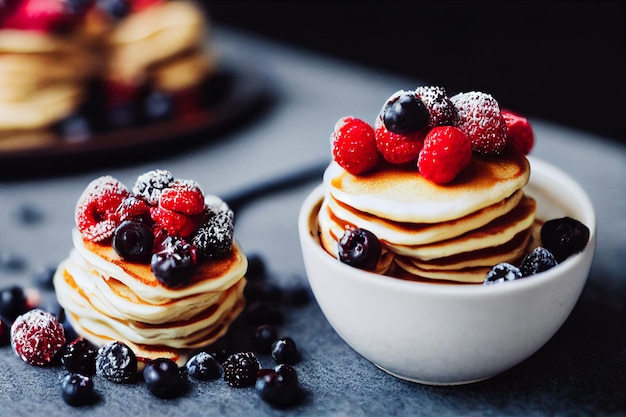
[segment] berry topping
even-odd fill
[[[96,364],[97,348],[91,343],[85,339],[79,338],[68,344],[65,349],[61,358],[61,362],[67,371],[87,376],[91,376],[96,374]]]
[[[31,365],[42,366],[49,364],[57,353],[64,345],[66,341],[63,328],[55,316],[40,309],[36,308],[21,315],[16,318],[11,327],[11,345],[14,352],[23,360]]]
[[[579,221],[569,217],[562,217],[564,218],[553,219],[544,223],[541,229],[541,239],[543,246],[553,254],[557,262],[562,262],[570,256],[583,250],[588,242],[590,234],[589,228]]]
[[[348,228],[338,241],[338,255],[341,262],[357,268],[369,270],[374,270],[379,260],[382,250],[382,246],[379,240],[373,233],[368,230],[360,228]]]
[[[257,326],[252,337],[251,345],[256,352],[264,354],[272,354],[272,347],[274,343],[278,338],[278,330],[275,325],[265,324]]]
[[[152,251],[154,243],[154,234],[151,228],[140,221],[126,220],[121,223],[116,229],[113,238],[112,245],[117,254],[129,262],[144,263],[149,263],[152,255]]]
[[[150,213],[155,229],[162,229],[172,236],[179,236],[177,235],[185,236],[189,231],[189,227],[188,223],[190,218],[184,214],[156,206],[158,207],[150,207]]]
[[[383,123],[388,131],[394,133],[404,135],[415,133],[425,128],[429,122],[429,114],[428,110],[420,98],[413,92],[408,92],[400,90],[390,97],[385,104],[381,112]]]
[[[298,350],[296,344],[293,339],[289,337],[277,339],[272,345],[271,350],[271,355],[275,362],[279,364],[286,364],[293,365],[297,363],[300,359],[300,355]]]
[[[430,118],[428,126],[431,127],[447,125],[453,126],[457,124],[459,118],[457,110],[449,98],[444,88],[436,86],[421,86],[415,89],[415,93],[422,101],[428,110]]]
[[[28,310],[27,297],[22,287],[16,285],[0,290],[0,318],[8,323],[12,323],[18,316],[27,312]]]
[[[163,190],[173,185],[175,181],[175,179],[169,171],[165,170],[160,170],[156,170],[148,171],[138,177],[132,189],[133,194],[141,196],[151,205],[156,205]]]
[[[379,158],[374,131],[371,125],[360,119],[351,116],[347,116],[339,120],[336,124],[330,139],[333,158],[342,168],[355,175],[362,174],[374,168],[378,162]]]
[[[484,283],[486,285],[501,283],[507,281],[511,281],[517,279],[522,278],[522,274],[519,268],[509,263],[504,262],[496,265],[488,272],[485,278]]]
[[[162,249],[152,254],[151,263],[151,268],[157,280],[167,287],[172,288],[177,288],[188,284],[197,268],[195,250],[188,242],[178,238],[167,237],[163,243]]]
[[[192,239],[193,245],[197,248],[199,260],[214,260],[223,259],[231,253],[234,234],[234,217],[233,213],[229,208],[218,212],[214,215],[203,225],[198,229]]]
[[[222,375],[222,369],[221,365],[215,357],[207,352],[200,352],[190,358],[185,365],[188,375],[192,378],[205,381],[210,380],[218,380]]]
[[[459,121],[457,127],[465,133],[470,139],[474,151],[483,155],[496,155],[501,153],[505,149],[507,136],[506,129],[506,123],[502,116],[498,103],[491,95],[482,92],[472,91],[473,92],[460,93],[450,98],[457,110],[459,115]]]
[[[543,247],[538,247],[524,257],[519,268],[524,278],[548,270],[557,265],[557,262],[552,253]]]
[[[253,352],[239,352],[229,356],[223,364],[223,372],[225,382],[232,387],[238,388],[254,386],[258,372],[260,368],[260,364],[257,358]]]
[[[280,364],[273,369],[263,370],[256,381],[255,389],[261,399],[270,404],[277,407],[285,407],[293,405],[300,401],[302,392],[299,385],[297,373],[294,367],[287,364]]]
[[[434,183],[441,184],[449,183],[469,164],[472,154],[472,150],[470,141],[466,134],[455,127],[449,126],[438,126],[430,130],[424,141],[424,145],[420,153],[418,160],[418,169],[423,176]]]
[[[406,134],[402,134],[394,133],[388,130],[382,120],[380,116],[376,119],[374,128],[375,132],[376,142],[377,149],[386,161],[395,164],[403,164],[417,159],[418,155],[422,148],[426,129],[416,133]]]
[[[501,113],[507,126],[507,143],[514,148],[526,155],[528,155],[533,147],[534,143],[534,133],[530,124],[526,118],[510,111],[502,109]]]
[[[134,352],[127,345],[120,341],[112,341],[99,348],[96,358],[96,374],[100,377],[116,383],[129,383],[134,381],[137,371],[138,362]]]
[[[175,362],[168,358],[158,358],[149,361],[143,370],[143,375],[146,386],[153,395],[160,398],[174,398],[180,396],[187,388],[187,381],[183,374]]]
[[[62,378],[61,386],[62,398],[68,405],[75,406],[80,406],[92,404],[97,400],[97,396],[94,390],[94,384],[92,378],[89,376],[83,375],[76,373],[71,373]]]
[[[200,214],[204,211],[205,205],[203,193],[198,184],[192,181],[177,181],[170,187],[163,190],[159,199],[159,206],[165,209],[188,215]]]
[[[152,221],[150,214],[150,205],[141,197],[132,194],[125,198],[117,209],[117,215],[120,222],[127,220],[135,220],[145,222],[143,223],[150,225]]]
[[[78,229],[84,238],[93,242],[103,242],[111,238],[115,231],[117,224],[117,209],[124,200],[129,194],[127,188],[117,180],[110,176],[102,176],[92,181],[83,192],[77,203],[75,214],[75,219]]]

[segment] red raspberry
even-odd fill
[[[380,115],[376,118],[375,127],[376,147],[385,160],[394,164],[403,164],[414,160],[418,157],[423,145],[423,140],[428,129],[423,129],[418,132],[406,135],[390,132],[386,127]]]
[[[164,207],[151,207],[150,210],[151,217],[155,224],[155,233],[160,229],[164,229],[168,234],[170,236],[187,236],[195,231],[195,222],[191,222],[189,217],[187,215],[163,208]]]
[[[83,192],[77,203],[75,213],[75,219],[78,229],[85,239],[94,242],[102,242],[112,237],[118,222],[117,213],[117,209],[120,205],[130,194],[127,188],[116,179],[110,176],[102,176],[92,181]]]
[[[507,142],[514,148],[527,155],[529,154],[534,144],[534,132],[528,120],[524,117],[508,110],[503,109],[501,113],[505,121],[507,128]]]
[[[472,155],[471,143],[467,135],[457,128],[450,126],[440,126],[430,130],[425,139],[423,148],[419,156],[418,163],[418,167],[420,172],[424,177],[433,182],[439,184],[443,184],[451,182],[469,163]]]
[[[367,122],[352,116],[346,116],[338,121],[331,136],[331,145],[333,158],[342,168],[355,175],[362,174],[374,168],[378,162],[380,157],[377,151],[374,130]]]
[[[452,97],[451,100],[457,109],[459,116],[459,120],[457,127],[463,131],[471,140],[472,148],[475,152],[485,155],[496,155],[501,153],[504,149],[506,145],[506,124],[501,114],[499,106],[497,102],[491,95],[480,92],[473,91],[466,93],[460,93]]]
[[[117,209],[117,215],[120,223],[126,220],[140,220],[147,224],[151,224],[150,205],[142,198],[131,194],[125,199],[122,202]]]
[[[168,210],[171,210],[181,214],[192,215],[203,213],[205,207],[204,196],[202,191],[198,184],[193,181],[183,181],[179,180],[173,184],[170,188],[165,189],[161,194],[159,200],[159,206]]]
[[[11,327],[11,345],[14,352],[23,360],[32,365],[41,366],[49,364],[54,356],[64,345],[66,341],[63,328],[55,316],[40,309],[34,309],[17,317]]]
[[[430,116],[428,127],[440,126],[444,125],[455,126],[458,122],[459,116],[457,110],[443,87],[433,86],[423,86],[416,88],[415,93],[420,98],[427,108]]]

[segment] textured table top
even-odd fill
[[[227,197],[293,174],[306,174],[288,189],[276,190],[270,187],[236,213],[236,236],[246,253],[264,256],[270,279],[282,287],[307,286],[296,228],[299,207],[305,197],[321,180],[321,168],[330,158],[328,137],[337,119],[348,114],[372,120],[387,97],[400,88],[409,89],[421,84],[419,80],[394,77],[284,47],[223,28],[216,28],[213,39],[223,57],[267,76],[275,95],[274,105],[261,116],[220,138],[194,145],[192,149],[156,159],[141,160],[135,164],[96,169],[63,176],[0,182],[0,255],[25,259],[23,268],[0,267],[0,288],[13,284],[34,286],[32,276],[39,267],[54,266],[69,254],[75,202],[89,181],[107,173],[127,184],[149,169],[169,169],[176,177],[196,179],[207,193]],[[332,329],[314,300],[302,305],[284,306],[285,322],[280,328],[281,335],[293,337],[303,355],[296,367],[306,395],[302,403],[288,411],[298,415],[369,415],[482,416],[626,415],[626,275],[623,258],[626,251],[626,148],[607,139],[533,119],[537,141],[532,155],[564,169],[588,192],[596,208],[598,220],[598,245],[588,282],[569,320],[541,350],[518,366],[489,380],[464,386],[437,387],[405,382],[383,372],[351,350]],[[96,378],[95,385],[101,401],[86,408],[72,408],[64,403],[60,394],[61,367],[36,368],[25,364],[6,347],[0,347],[0,408],[3,416],[143,415],[160,416],[233,415],[283,415],[287,411],[277,410],[260,400],[253,388],[231,389],[224,382],[193,383],[187,395],[173,400],[156,399],[140,384],[118,385]],[[43,292],[43,306],[54,306],[54,293]],[[24,220],[25,206],[37,213],[36,220]],[[270,366],[271,358],[261,357],[262,364]]]

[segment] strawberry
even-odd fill
[[[379,115],[376,120],[374,131],[376,139],[376,145],[378,150],[385,160],[394,164],[403,164],[415,160],[419,155],[427,129],[421,130],[415,133],[407,134],[402,134],[390,132],[382,121],[382,117]]]
[[[463,131],[470,139],[474,151],[480,154],[487,155],[496,155],[501,153],[505,149],[507,137],[506,130],[506,124],[503,118],[497,101],[490,95],[482,92],[472,91],[473,92],[460,93],[450,98],[457,110],[459,115],[459,121],[456,127]]]
[[[503,109],[501,113],[505,121],[507,128],[507,142],[514,148],[528,156],[534,144],[534,132],[528,120],[524,117],[508,110]]]
[[[422,176],[435,183],[440,184],[450,183],[469,163],[472,155],[471,141],[465,133],[456,127],[448,126],[441,126],[432,128],[425,138],[423,148],[420,153],[418,161],[418,168]]]
[[[205,207],[204,197],[203,193],[198,184],[193,181],[182,181],[178,180],[169,188],[164,189],[159,198],[159,206],[165,209],[170,210],[187,215],[199,214],[203,212]]]
[[[332,153],[334,160],[343,168],[354,175],[359,175],[371,170],[376,166],[380,158],[377,150],[374,129],[366,122],[352,116],[346,116],[339,120],[336,124],[333,132],[330,137]]]
[[[120,205],[130,194],[127,188],[116,179],[110,176],[102,176],[90,182],[80,197],[76,205],[75,216],[76,225],[84,238],[93,242],[104,242],[112,237],[118,222],[117,209]]]
[[[415,89],[415,93],[421,100],[429,111],[429,121],[428,126],[432,128],[436,126],[447,125],[453,126],[457,124],[459,118],[457,110],[451,101],[443,87],[433,86],[421,86]]]

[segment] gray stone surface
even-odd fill
[[[513,369],[484,382],[454,387],[432,387],[406,382],[388,375],[352,351],[333,331],[314,301],[304,306],[286,308],[281,334],[294,337],[302,353],[302,361],[296,365],[307,398],[293,410],[276,410],[259,399],[253,389],[232,389],[221,381],[206,383],[194,382],[185,397],[163,401],[152,396],[141,382],[122,386],[98,378],[94,379],[100,402],[84,409],[66,406],[60,395],[60,380],[64,373],[61,367],[37,368],[25,364],[6,347],[0,347],[0,416],[207,416],[312,415],[389,416],[507,416],[626,415],[625,395],[626,389],[626,275],[624,268],[626,225],[626,148],[605,139],[533,119],[538,144],[532,154],[562,168],[582,184],[596,206],[598,221],[598,244],[590,278],[572,315],[553,339],[528,360]],[[254,123],[243,125],[219,140],[211,140],[170,157],[114,168],[104,168],[46,179],[0,182],[0,254],[14,254],[27,262],[23,270],[0,269],[0,287],[16,284],[33,287],[32,274],[40,266],[54,266],[69,253],[75,202],[88,182],[99,175],[110,174],[127,184],[151,168],[169,169],[176,177],[196,179],[206,192],[226,197],[269,180],[323,165],[330,158],[328,137],[336,121],[346,114],[373,120],[385,99],[399,88],[409,89],[421,83],[416,79],[402,79],[310,55],[223,28],[216,28],[214,41],[224,58],[269,76],[277,96],[275,106]],[[237,214],[236,235],[246,252],[264,255],[273,280],[282,286],[307,285],[298,244],[296,223],[299,207],[306,194],[321,180],[321,176],[291,189],[266,195],[242,208]],[[34,207],[42,218],[28,226],[19,218],[24,206]],[[42,306],[54,307],[53,293],[43,292]],[[271,366],[271,358],[261,357],[262,364]]]

